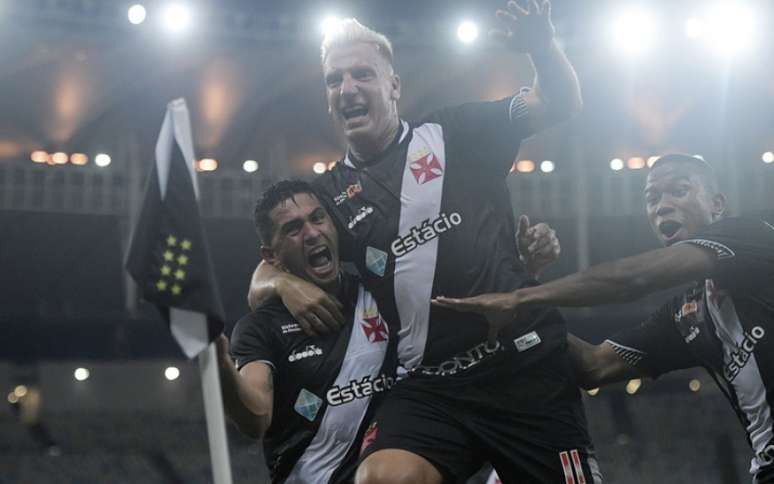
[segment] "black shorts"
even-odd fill
[[[491,462],[503,483],[534,484],[598,484],[602,482],[586,427],[586,419],[580,394],[565,349],[561,347],[548,358],[515,373],[504,370],[500,378],[489,378],[463,385],[442,381],[443,377],[410,377],[395,385],[380,408],[363,440],[361,460],[381,449],[402,449],[420,455],[432,463],[442,473],[445,482],[463,482],[487,461]]]

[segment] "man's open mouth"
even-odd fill
[[[346,120],[350,120],[358,117],[368,115],[368,108],[364,105],[355,105],[342,109],[341,112],[342,115]]]
[[[682,228],[682,224],[678,222],[674,221],[665,221],[660,223],[658,227],[660,232],[668,239],[670,239]]]
[[[308,257],[308,262],[311,267],[317,269],[325,268],[332,263],[332,255],[329,247],[321,246],[310,251]]]

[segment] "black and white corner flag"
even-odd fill
[[[146,185],[144,200],[137,224],[134,228],[129,252],[126,261],[127,270],[139,286],[143,298],[157,305],[162,312],[176,341],[190,359],[198,355],[223,329],[224,313],[199,213],[198,202],[198,187],[194,162],[194,151],[188,109],[183,98],[169,102],[156,146],[155,157]],[[196,317],[198,312],[207,318]]]

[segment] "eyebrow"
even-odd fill
[[[689,176],[687,175],[681,175],[671,180],[669,180],[670,183],[689,182],[691,181]],[[647,184],[643,191],[647,195],[648,191],[653,190],[652,184]]]

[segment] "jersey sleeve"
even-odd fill
[[[507,175],[517,155],[522,140],[530,135],[528,121],[528,107],[523,95],[529,90],[526,88],[515,95],[498,101],[469,103],[454,107],[447,107],[432,114],[424,121],[439,124],[444,128],[446,142],[470,164],[472,169],[479,170],[483,169],[501,177]]]
[[[662,307],[644,322],[636,326],[623,330],[605,341],[612,346],[615,352],[630,365],[640,370],[643,375],[655,378],[666,372],[701,365],[688,349],[683,338],[676,328],[673,317],[676,302],[672,301]]]
[[[712,250],[716,256],[718,265],[712,277],[720,287],[730,290],[774,285],[774,227],[763,220],[752,218],[733,217],[722,220],[708,226],[691,239],[679,243],[682,244],[691,244]]]
[[[247,315],[240,319],[235,326],[231,338],[230,345],[231,355],[235,362],[237,369],[240,369],[250,362],[259,361],[267,363],[276,371],[279,363],[279,352],[282,347],[275,328],[268,319],[259,311]]]

